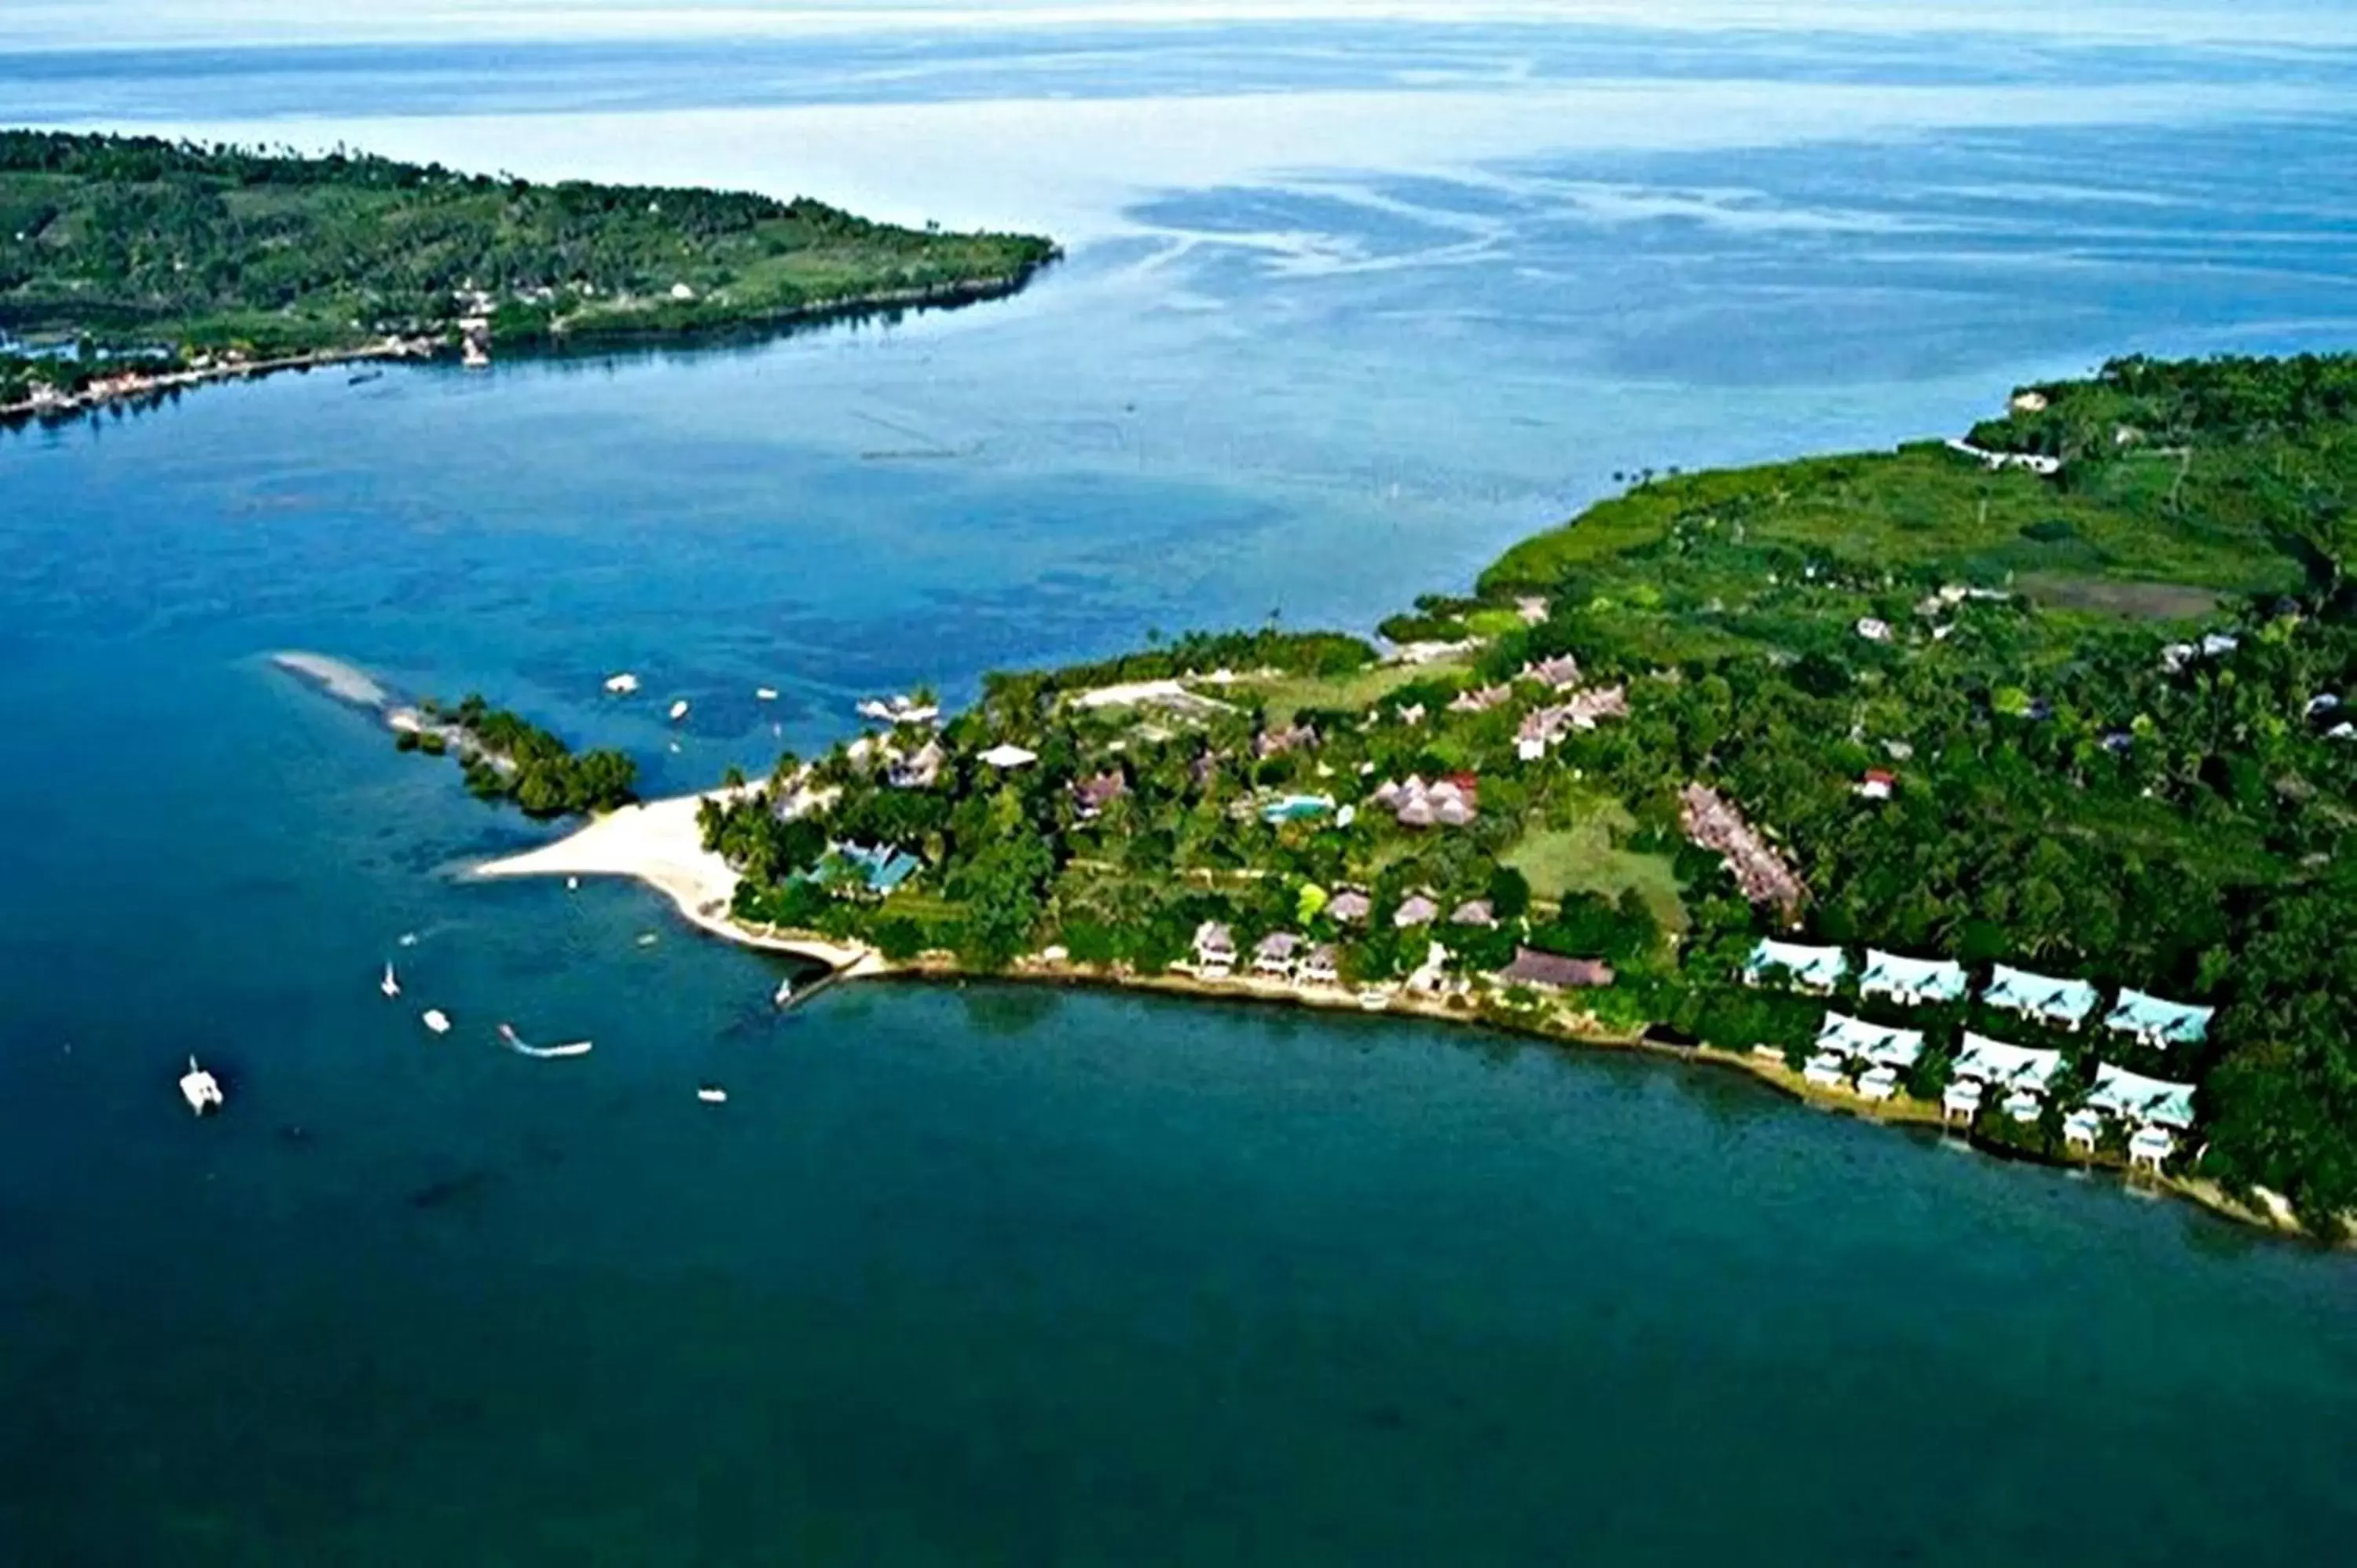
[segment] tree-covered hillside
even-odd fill
[[[105,347],[240,348],[255,354],[354,345],[393,334],[441,333],[462,317],[490,314],[495,338],[697,328],[780,320],[833,305],[1012,288],[1054,254],[1050,241],[1009,233],[950,234],[874,223],[814,201],[709,190],[507,179],[341,152],[321,156],[122,136],[0,131],[0,328],[22,337],[81,336]]]

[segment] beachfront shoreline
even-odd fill
[[[1781,1060],[1709,1046],[1678,1047],[1631,1033],[1581,1026],[1551,1010],[1528,1015],[1477,1005],[1465,998],[1395,992],[1381,1010],[1364,1007],[1354,991],[1240,975],[1214,980],[1179,972],[1150,974],[1034,955],[1002,972],[976,972],[941,951],[893,961],[867,944],[744,925],[728,913],[739,876],[720,855],[704,848],[697,810],[705,800],[732,800],[740,790],[723,789],[621,808],[542,846],[477,865],[469,875],[482,879],[588,875],[629,877],[661,892],[693,927],[722,940],[824,965],[834,979],[875,979],[922,983],[1004,982],[1302,1008],[1371,1017],[1407,1017],[1475,1028],[1562,1047],[1629,1051],[1742,1072],[1812,1109],[1887,1124],[1950,1130],[1940,1105],[1901,1095],[1879,1102],[1811,1084]],[[2107,1158],[2045,1158],[1977,1139],[1967,1129],[1961,1136],[1981,1153],[2066,1169],[2116,1171],[2134,1189],[2169,1194],[2253,1228],[2288,1239],[2317,1240],[2278,1196],[2262,1193],[2266,1210],[2245,1206],[2206,1179],[2133,1172]]]

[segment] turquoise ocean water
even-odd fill
[[[633,886],[465,884],[459,867],[540,835],[267,665],[272,650],[317,648],[446,696],[478,686],[683,789],[845,732],[859,695],[1132,645],[1152,627],[1369,622],[1647,466],[1694,466],[1955,430],[2021,378],[2085,368],[2111,351],[2346,347],[2357,337],[2357,57],[2338,47],[1409,26],[1069,30],[619,47],[0,54],[4,117],[356,143],[492,167],[757,182],[907,216],[1053,227],[1073,254],[1017,301],[726,349],[277,379],[0,443],[0,1563],[1916,1563],[2339,1561],[2357,1523],[2357,1269],[2123,1191],[1794,1109],[1753,1085],[1665,1064],[1552,1053],[1430,1026],[994,987],[844,989],[780,1021],[768,961],[699,940]],[[192,1049],[227,1079],[229,1114],[192,1124],[171,1083]],[[505,1019],[537,1038],[596,1036],[587,1060],[526,1061],[491,1041]],[[635,703],[599,693],[616,668],[644,676]],[[388,956],[409,980],[397,1005],[373,987]],[[694,701],[676,754],[660,706]]]

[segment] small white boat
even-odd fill
[[[766,686],[757,687],[755,694],[758,700],[765,702],[776,701],[780,694],[777,689]]]
[[[606,692],[613,694],[625,695],[637,692],[640,688],[640,680],[633,672],[622,671],[608,677],[604,683]]]
[[[640,933],[636,940],[637,945],[642,947],[650,947],[656,944],[658,938],[657,933],[651,931]]]
[[[577,875],[568,875],[565,885],[568,891],[579,889],[579,879]]]
[[[380,983],[381,993],[389,998],[398,996],[401,989],[393,963],[388,961],[385,965]]]
[[[398,944],[404,948],[416,946],[419,939],[416,932],[407,932],[401,935],[398,939]]]
[[[435,1034],[443,1035],[448,1033],[452,1026],[449,1017],[439,1008],[428,1008],[422,1013],[421,1018],[425,1027]]]
[[[689,711],[690,705],[686,699],[675,700],[669,709],[668,715],[672,722],[677,722],[684,718]]]
[[[707,1103],[725,1103],[728,1098],[725,1088],[713,1084],[706,1084],[699,1087],[696,1092],[699,1101]]]
[[[195,1058],[188,1057],[188,1070],[179,1079],[180,1091],[193,1112],[201,1116],[224,1105],[224,1096],[215,1077],[199,1067]]]
[[[561,1058],[586,1055],[592,1051],[594,1041],[583,1040],[550,1047],[536,1047],[524,1042],[510,1024],[501,1023],[497,1029],[503,1043],[520,1054],[541,1058]]]
[[[782,978],[773,993],[773,1004],[780,1008],[790,1004],[795,994],[791,977]]]

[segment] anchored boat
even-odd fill
[[[382,994],[389,998],[397,996],[400,993],[401,988],[393,964],[389,961],[385,965],[380,983],[380,989]]]
[[[193,1112],[200,1116],[222,1107],[224,1101],[222,1090],[214,1076],[199,1067],[192,1054],[188,1059],[188,1070],[179,1079],[180,1091]]]
[[[705,1084],[699,1087],[697,1093],[698,1100],[706,1103],[725,1103],[728,1098],[725,1089],[716,1084]]]
[[[451,1027],[451,1021],[444,1012],[436,1008],[427,1008],[421,1014],[421,1020],[433,1034],[441,1035],[448,1033]]]

